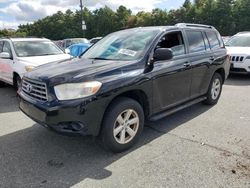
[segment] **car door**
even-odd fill
[[[3,60],[4,59],[0,58],[0,78],[2,81],[4,77],[3,74]],[[2,53],[4,41],[0,41],[0,53]]]
[[[153,105],[154,103],[153,112],[156,113],[165,110],[188,100],[189,100],[190,96],[191,72],[190,63],[189,65],[189,60],[186,53],[186,46],[183,37],[182,31],[171,31],[162,37],[159,42],[156,48],[158,47],[163,48],[172,48],[174,57],[171,60],[154,62],[154,66],[152,71],[153,83]]]
[[[190,98],[194,98],[198,97],[207,92],[206,86],[209,84],[210,67],[214,59],[213,54],[209,46],[208,41],[203,31],[201,30],[196,30],[192,29],[188,30],[188,28],[185,32],[188,43],[188,48],[189,54],[188,56],[190,60],[192,69],[192,77],[190,93]]]
[[[1,79],[11,84],[13,83],[13,68],[12,70],[13,62],[13,56],[10,44],[8,41],[4,41],[3,44],[2,52],[6,52],[10,54],[10,58],[6,59],[8,58],[0,58],[0,65],[1,75]]]

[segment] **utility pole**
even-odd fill
[[[81,16],[81,26],[83,31],[83,38],[85,36],[85,32],[84,31],[87,29],[86,26],[83,16],[83,5],[82,0],[80,0]]]

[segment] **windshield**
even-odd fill
[[[64,54],[64,52],[52,42],[48,41],[19,41],[17,42],[13,42],[15,51],[18,57],[23,57],[38,56],[53,55]]]
[[[83,54],[82,58],[93,59],[116,60],[127,61],[136,60],[142,57],[152,41],[160,31],[159,29],[151,30],[153,29],[139,29],[135,30],[127,30],[121,31],[111,34],[104,38],[95,45],[90,48],[87,52]]]
[[[250,35],[237,35],[239,36],[235,36],[228,40],[228,43],[227,41],[226,46],[235,47],[250,47]]]

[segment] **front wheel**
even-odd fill
[[[20,76],[16,75],[15,74],[14,81],[14,86],[16,90],[19,90],[21,87],[21,80]]]
[[[203,102],[208,105],[213,105],[217,103],[220,97],[222,89],[222,78],[220,74],[216,73],[215,73],[211,81],[207,94],[207,99]]]
[[[108,109],[105,115],[103,122],[101,135],[104,146],[110,150],[114,152],[120,152],[124,151],[128,149],[134,145],[138,139],[143,129],[144,123],[144,113],[142,108],[140,104],[136,101],[132,99],[123,97],[114,101]]]

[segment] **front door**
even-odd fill
[[[164,61],[154,62],[154,67],[152,71],[153,81],[153,92],[154,110],[153,108],[154,113],[160,112],[179,104],[189,100],[190,96],[191,74],[191,69],[190,63],[187,57],[186,51],[186,47],[184,42],[182,32],[180,31],[175,31],[166,34],[159,42],[156,48],[171,48],[174,56],[172,60]]]
[[[4,40],[2,49],[0,49],[1,50],[0,53],[2,52],[6,52],[10,54],[11,58],[7,59],[3,58],[0,58],[0,79],[2,79],[2,80],[11,84],[13,83],[13,71],[12,69],[13,61],[11,49],[9,42],[5,41]]]

